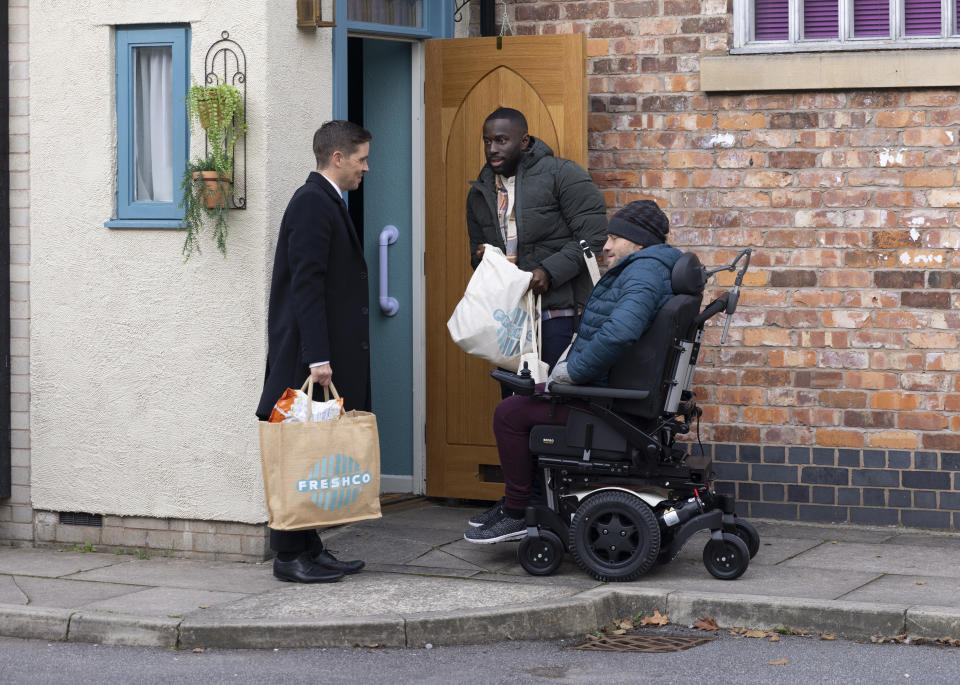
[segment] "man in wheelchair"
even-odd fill
[[[709,571],[718,577],[734,578],[742,574],[759,544],[755,529],[735,517],[733,498],[715,494],[708,481],[711,476],[708,458],[689,465],[686,453],[673,444],[676,433],[684,433],[700,412],[689,389],[704,322],[721,311],[733,312],[746,264],[738,277],[736,293],[726,293],[699,313],[707,273],[693,254],[685,254],[665,242],[670,222],[654,201],[633,201],[611,218],[603,251],[608,268],[586,302],[578,332],[566,359],[557,363],[544,387],[527,378],[499,371],[492,374],[518,392],[499,403],[494,414],[494,432],[505,483],[505,498],[471,520],[464,539],[480,545],[522,538],[519,560],[529,573],[548,574],[557,568],[567,547],[586,572],[601,580],[633,580],[656,563],[669,561],[692,534],[707,527],[712,533],[703,557]],[[530,505],[535,479],[543,483],[547,503]],[[747,249],[730,266],[712,271],[732,270]]]

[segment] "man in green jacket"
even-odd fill
[[[482,257],[485,244],[497,246],[521,269],[532,273],[531,290],[542,297],[542,360],[552,368],[572,338],[583,306],[592,288],[580,243],[584,239],[594,252],[599,252],[604,244],[607,224],[605,203],[602,195],[584,169],[574,162],[555,157],[548,145],[528,134],[526,118],[518,110],[500,107],[488,116],[483,127],[484,151],[487,163],[471,186],[467,199],[467,219],[472,267],[476,268]]]

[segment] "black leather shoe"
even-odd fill
[[[344,572],[313,563],[308,553],[303,553],[295,559],[290,561],[282,561],[278,558],[274,559],[273,573],[276,578],[282,581],[304,583],[322,583],[339,581],[344,576]]]
[[[365,566],[365,562],[361,560],[347,561],[341,561],[336,558],[326,550],[321,550],[313,553],[312,558],[313,563],[328,569],[340,572],[344,574],[353,574],[358,572]]]

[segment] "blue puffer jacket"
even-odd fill
[[[622,259],[600,279],[586,303],[576,339],[567,359],[567,371],[574,382],[580,384],[605,384],[608,372],[625,351],[649,328],[659,310],[673,294],[671,283],[672,268],[681,255],[681,251],[665,243],[645,248]]]

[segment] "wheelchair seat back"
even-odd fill
[[[686,252],[676,263],[671,274],[671,283],[674,294],[659,311],[650,327],[610,370],[608,381],[609,386],[649,391],[648,397],[643,400],[618,400],[614,405],[615,410],[649,420],[658,417],[663,410],[676,370],[680,349],[677,343],[682,340],[692,340],[696,334],[695,318],[699,314],[706,277],[704,268],[695,254]]]

